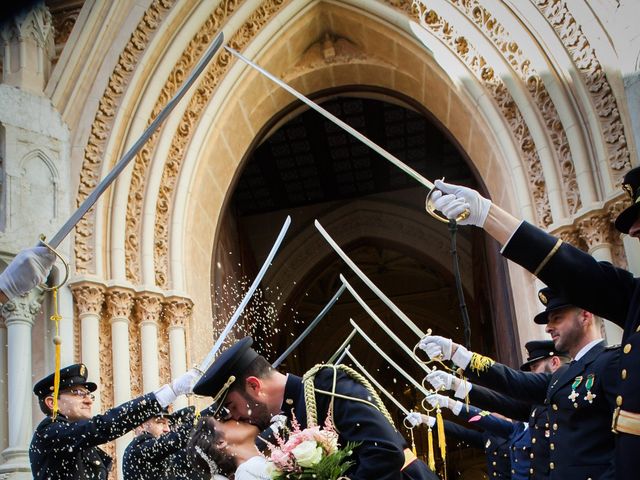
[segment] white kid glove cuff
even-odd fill
[[[455,365],[463,369],[466,369],[470,362],[472,357],[472,352],[471,352],[461,345],[459,345],[451,359]]]
[[[463,404],[462,402],[455,400],[450,400],[450,404],[452,403],[450,410],[452,411],[454,415],[458,416],[462,410]]]
[[[163,409],[165,408],[176,400],[177,396],[170,385],[166,384],[161,387],[156,391],[154,393],[156,399]]]
[[[466,380],[462,379],[458,387],[455,392],[454,396],[457,398],[463,399],[467,397],[467,396],[473,388],[473,384]]]

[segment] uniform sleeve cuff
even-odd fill
[[[471,352],[461,345],[458,345],[455,353],[451,358],[455,365],[465,370],[470,362],[472,356],[472,352]]]
[[[154,393],[156,399],[162,408],[165,408],[176,400],[177,397],[170,385],[166,384],[161,387],[156,391]]]
[[[557,248],[558,239],[529,223],[524,220],[513,234],[501,251],[502,255],[520,265],[532,273],[538,273],[549,259]]]
[[[458,416],[459,415],[461,411],[463,406],[462,402],[455,400],[451,400],[449,401],[454,404],[452,406],[450,409],[454,415]]]

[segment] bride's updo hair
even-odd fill
[[[200,470],[211,475],[220,474],[232,478],[237,467],[232,456],[223,449],[217,447],[218,442],[223,440],[221,432],[215,430],[214,418],[209,416],[204,416],[199,419],[191,434],[187,448],[193,460],[195,466]]]

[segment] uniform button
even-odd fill
[[[293,399],[289,398],[284,401],[289,405],[293,405],[294,401]]]
[[[534,474],[534,469],[532,468],[530,468],[529,472],[531,473],[529,474]]]
[[[624,346],[623,351],[626,355],[627,354],[631,351],[632,345],[629,343]]]
[[[551,449],[549,450],[554,450],[555,448],[555,447],[554,443],[550,443],[549,448]]]
[[[552,471],[555,467],[554,463],[552,462],[550,462],[549,467]]]
[[[496,466],[497,464],[496,460],[495,462],[494,460],[492,463],[493,466]]]
[[[552,407],[554,411],[557,411],[558,410],[558,406],[557,404],[553,404]]]
[[[623,397],[620,395],[616,397],[616,404],[617,406],[621,406],[623,402]]]
[[[536,438],[532,438],[531,441],[534,445],[535,444],[537,440]]]
[[[534,453],[530,453],[530,458],[533,459],[534,457]]]
[[[545,423],[545,428],[549,428],[549,423]]]
[[[627,377],[627,370],[625,369],[624,368],[621,372],[621,377],[624,381]]]
[[[557,431],[558,427],[558,426],[555,422],[553,425],[553,430],[556,431]]]

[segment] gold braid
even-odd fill
[[[317,425],[317,413],[316,392],[326,394],[331,396],[330,410],[333,418],[333,401],[336,397],[368,404],[379,410],[394,428],[395,426],[391,416],[376,390],[366,378],[354,369],[345,365],[317,364],[313,368],[306,372],[303,378],[304,395],[307,414],[307,425],[310,427]],[[339,394],[335,392],[338,370],[340,370],[357,382],[363,385],[375,403],[358,398]],[[316,374],[323,368],[331,368],[334,372],[333,387],[331,392],[327,392],[315,388],[314,383]]]

